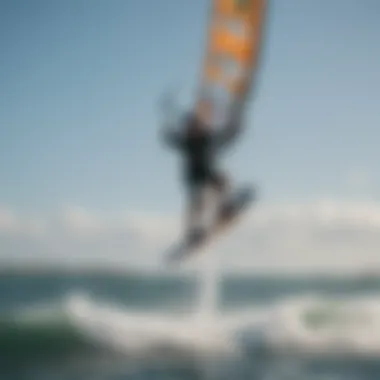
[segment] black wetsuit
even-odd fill
[[[193,213],[201,212],[203,205],[203,190],[210,187],[217,190],[221,196],[228,188],[228,180],[222,171],[217,167],[217,156],[221,150],[227,147],[233,142],[240,131],[241,126],[239,109],[235,109],[230,122],[223,129],[209,128],[206,126],[201,126],[195,116],[191,116],[185,123],[185,127],[183,131],[178,131],[168,126],[163,130],[163,138],[166,144],[180,152],[184,159],[183,178],[186,191],[188,195],[190,215],[188,224],[186,228],[190,241],[204,237],[204,229],[198,227]]]
[[[184,158],[184,178],[186,185],[191,192],[204,186],[210,186],[216,188],[221,188],[225,181],[224,176],[217,167],[216,160],[216,156],[221,149],[231,142],[236,135],[237,130],[236,126],[232,125],[214,132],[211,128],[205,128],[193,135],[190,135],[172,130],[166,130],[164,136],[165,140],[170,146],[175,148],[183,154]]]

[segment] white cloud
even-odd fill
[[[43,235],[45,231],[45,226],[43,221],[39,219],[35,218],[16,215],[16,213],[8,208],[0,206],[0,240],[1,236],[30,237],[35,238],[39,237]]]
[[[97,234],[103,231],[108,227],[105,220],[90,212],[82,207],[70,206],[64,207],[60,216],[60,221],[63,227],[75,234],[85,235],[89,235]]]
[[[230,270],[323,271],[356,271],[380,267],[380,203],[369,201],[339,201],[326,199],[311,203],[279,205],[258,204],[227,233],[215,242],[215,254],[222,266]],[[180,232],[181,221],[178,217],[134,212],[122,212],[118,214],[106,214],[87,210],[81,207],[65,207],[55,218],[43,219],[16,216],[16,213],[4,208],[0,208],[0,258],[4,261],[21,261],[25,259],[72,265],[108,265],[120,268],[132,266],[153,267],[160,263],[161,255],[168,246],[176,241]]]
[[[0,208],[0,230],[2,233],[6,232],[10,232],[16,230],[17,228],[17,222],[16,218],[14,214],[11,210],[4,208]]]

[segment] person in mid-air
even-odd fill
[[[217,156],[220,151],[230,145],[236,138],[241,127],[241,123],[240,118],[241,112],[236,108],[235,112],[231,112],[232,116],[230,122],[222,128],[212,128],[213,126],[205,123],[198,114],[194,112],[190,112],[184,116],[183,124],[180,129],[171,126],[170,123],[164,123],[161,130],[162,138],[166,144],[180,153],[184,159],[183,177],[188,196],[188,206],[186,216],[186,237],[190,240],[202,238],[205,233],[204,229],[197,224],[200,216],[205,206],[204,194],[206,189],[211,189],[216,193],[218,205],[222,205],[229,189],[229,180],[226,174],[217,166]],[[202,116],[208,117],[212,112],[212,104],[207,102],[203,104]],[[228,217],[228,210],[221,207],[219,217]]]

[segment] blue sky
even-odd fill
[[[0,6],[0,258],[41,257],[46,261],[58,257],[78,262],[79,258],[129,260],[146,264],[159,255],[158,242],[164,247],[173,239],[173,222],[159,216],[165,214],[180,218],[182,202],[178,157],[164,149],[157,139],[159,116],[157,101],[161,93],[173,84],[181,88],[179,103],[186,105],[191,101],[202,57],[209,2],[205,0],[165,0],[145,2],[138,0],[67,0],[63,2],[43,0],[2,0]],[[271,0],[268,16],[257,97],[249,110],[246,134],[232,156],[225,162],[237,181],[256,181],[260,185],[262,202],[243,232],[238,237],[233,252],[240,252],[243,260],[228,256],[231,264],[242,263],[244,268],[295,266],[316,268],[371,265],[378,259],[380,218],[378,164],[380,160],[379,140],[380,56],[380,3],[376,0]],[[136,254],[144,244],[150,244],[151,256]],[[284,205],[276,209],[270,205]]]
[[[179,83],[185,100],[190,99],[196,81],[203,49],[208,3],[204,0],[185,1],[167,0],[152,2],[112,0],[22,1],[0,2],[0,43],[1,55],[0,86],[0,202],[22,210],[48,212],[66,201],[102,210],[114,210],[131,207],[148,210],[178,210],[181,195],[177,177],[177,158],[162,148],[156,137],[158,123],[157,98],[171,83]],[[380,26],[378,22],[380,4],[375,0],[286,0],[272,0],[270,7],[258,96],[249,118],[249,128],[243,142],[228,163],[240,181],[259,181],[264,200],[304,199],[323,194],[346,196],[347,190],[342,176],[358,167],[376,173],[380,155],[378,147],[380,117],[377,107],[380,97]],[[373,186],[379,186],[378,178],[372,178]]]

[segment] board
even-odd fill
[[[207,245],[210,241],[214,239],[228,227],[231,227],[233,223],[235,223],[240,215],[246,210],[247,210],[250,203],[255,200],[256,193],[254,188],[250,186],[245,186],[234,192],[224,203],[219,212],[217,220],[208,231],[206,231],[199,238],[190,240],[191,241],[184,240],[172,249],[166,255],[166,261],[170,264],[174,264],[180,262],[193,255]]]

